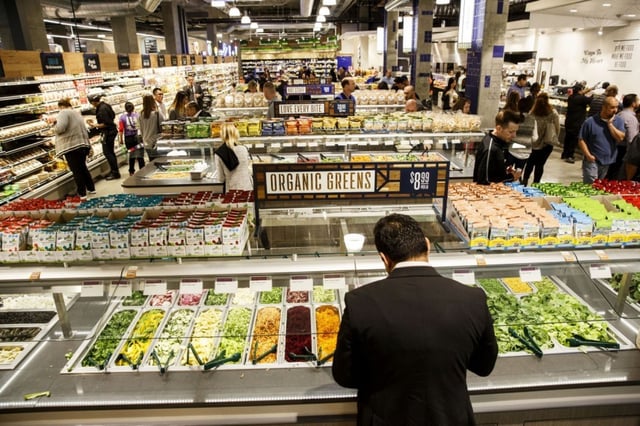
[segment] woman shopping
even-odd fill
[[[56,134],[55,143],[56,155],[64,157],[72,174],[77,187],[77,193],[82,199],[86,199],[88,193],[95,194],[95,186],[91,175],[86,163],[91,147],[85,122],[79,112],[73,109],[70,99],[66,98],[59,100],[58,105],[59,111],[56,118],[51,117],[47,120],[54,125],[54,130]]]
[[[126,102],[124,106],[125,108],[125,113],[120,116],[118,128],[119,130],[119,140],[121,145],[124,144],[128,150],[129,160],[129,175],[133,176],[135,172],[134,166],[137,160],[139,169],[141,169],[145,166],[144,155],[144,146],[139,137],[138,121],[139,123],[139,114],[134,111],[134,105],[130,102]]]
[[[553,145],[558,143],[558,136],[560,131],[559,116],[556,110],[550,105],[547,93],[541,93],[536,98],[530,115],[535,119],[535,123],[537,134],[537,138],[532,141],[532,151],[525,166],[522,179],[522,184],[527,185],[532,170],[534,174],[534,183],[539,183],[544,171],[544,166],[553,149]]]
[[[147,153],[150,161],[152,161],[158,157],[157,148],[157,141],[160,133],[161,125],[161,116],[157,110],[156,101],[152,95],[145,95],[143,98],[143,105],[140,117],[139,116],[138,125],[142,138],[144,149]]]
[[[253,190],[253,181],[249,167],[251,166],[249,159],[249,154],[246,146],[238,145],[239,137],[239,133],[236,127],[231,123],[223,123],[220,130],[220,136],[223,143],[215,152],[214,167],[215,165],[214,177],[214,181],[218,183],[225,183],[225,190]]]

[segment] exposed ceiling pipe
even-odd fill
[[[72,0],[74,4],[75,16],[85,18],[98,18],[102,16],[119,16],[132,14],[141,15],[147,15],[153,13],[162,2],[164,0],[126,0],[74,1]],[[72,18],[71,6],[69,0],[41,0],[44,14],[50,16],[55,16],[59,18]]]
[[[313,0],[300,0],[300,15],[303,17],[308,17],[311,15],[314,2]]]

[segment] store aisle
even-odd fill
[[[96,197],[105,196],[107,195],[123,193],[122,187],[121,185],[123,181],[129,177],[128,164],[125,164],[119,168],[121,179],[107,180],[103,178],[100,179],[95,182],[96,190]]]

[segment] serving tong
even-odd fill
[[[528,327],[525,326],[523,330],[524,335],[520,335],[516,330],[510,327],[508,330],[510,335],[518,340],[538,358],[542,358],[543,352],[539,346],[535,341],[529,331]]]
[[[567,340],[570,347],[584,346],[588,346],[597,347],[602,349],[620,350],[620,344],[616,342],[610,342],[598,340],[587,339],[582,336],[578,334],[573,334],[572,337]]]

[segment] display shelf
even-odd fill
[[[0,97],[0,102],[7,101],[25,99],[31,97],[38,96],[42,94],[42,92],[35,92],[37,93],[21,94],[20,95],[4,96]]]
[[[13,149],[9,151],[0,151],[0,157],[4,157],[12,155],[26,150],[40,146],[41,146],[51,140],[52,139],[48,138],[33,143],[28,145],[23,146]]]

